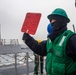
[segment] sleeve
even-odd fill
[[[72,59],[76,61],[76,34],[72,36],[71,37],[68,41],[67,48],[67,55],[72,58]]]
[[[23,36],[22,40],[23,40],[26,45],[34,52],[37,54],[42,56],[46,56],[47,52],[46,47],[46,43],[47,41],[46,40],[41,42],[42,43],[38,43],[37,40],[36,41],[33,37],[26,33],[24,33]]]

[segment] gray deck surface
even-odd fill
[[[27,75],[27,67],[26,65],[17,65],[17,74],[16,74],[15,69],[15,65],[11,65],[9,66],[4,66],[0,67],[0,75],[23,75]],[[3,46],[0,46],[0,54],[10,54],[10,53],[12,54],[15,53],[13,54],[17,53],[26,52],[24,53],[29,52],[27,53],[32,53],[32,52],[28,47],[24,48],[20,48],[22,47],[19,45],[7,45]],[[34,67],[34,62],[30,62],[28,63],[29,67],[29,74],[28,75],[33,75]],[[44,69],[44,73],[45,73],[45,67]],[[39,73],[39,75],[40,75],[40,74]],[[44,74],[44,75],[45,75],[46,74]]]
[[[10,54],[17,53],[26,52],[30,52],[28,53],[32,52],[28,47],[24,48],[23,47],[22,49],[20,45],[3,45],[1,46],[0,44],[0,54]]]
[[[13,66],[8,66],[6,67],[0,67],[0,75],[16,75],[15,72],[15,67]],[[17,75],[27,75],[27,69],[26,65],[18,65],[17,68]],[[34,62],[29,62],[29,75],[33,75],[34,67]],[[44,72],[45,73],[45,69]],[[46,74],[44,74],[44,75],[45,75]]]

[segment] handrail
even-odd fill
[[[13,63],[15,70],[15,75],[18,75],[17,71],[18,73],[17,69],[17,66],[20,65],[26,64],[27,70],[26,75],[29,75],[29,67],[30,69],[29,65],[29,61],[30,63],[29,59],[34,62],[34,57],[33,53],[26,52],[24,53],[25,52],[19,53],[7,54],[0,54],[0,59],[2,56],[2,60],[3,59],[9,63],[10,63],[11,66]],[[40,64],[39,66],[39,75],[41,75],[40,69]],[[10,59],[15,60],[14,62],[11,62]],[[6,66],[6,64],[5,66],[3,62],[3,67]],[[22,64],[18,62],[20,62],[24,63]],[[39,60],[39,64],[41,63]],[[23,57],[22,55],[23,53]],[[9,56],[9,60],[8,58]],[[20,58],[21,56],[21,60]],[[0,62],[1,64],[1,60]],[[36,62],[38,62],[37,60]],[[4,57],[3,58],[3,56],[4,56]],[[32,57],[31,58],[31,56],[32,56]],[[27,62],[24,62],[25,61]],[[15,64],[14,65],[14,63],[15,63]],[[1,65],[1,67],[2,67],[2,66]]]

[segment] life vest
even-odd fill
[[[48,74],[46,75],[66,75],[64,74],[68,75],[73,72],[76,71],[76,62],[73,62],[73,59],[67,56],[66,53],[66,47],[68,39],[75,33],[71,32],[73,31],[67,30],[64,32],[53,41],[53,43],[48,37],[47,44],[47,51],[46,64],[46,70]]]

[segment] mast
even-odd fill
[[[75,8],[76,6],[76,0],[75,1]]]
[[[2,44],[1,39],[1,23],[0,26],[0,46]]]
[[[73,23],[73,30],[75,33],[75,27]]]

